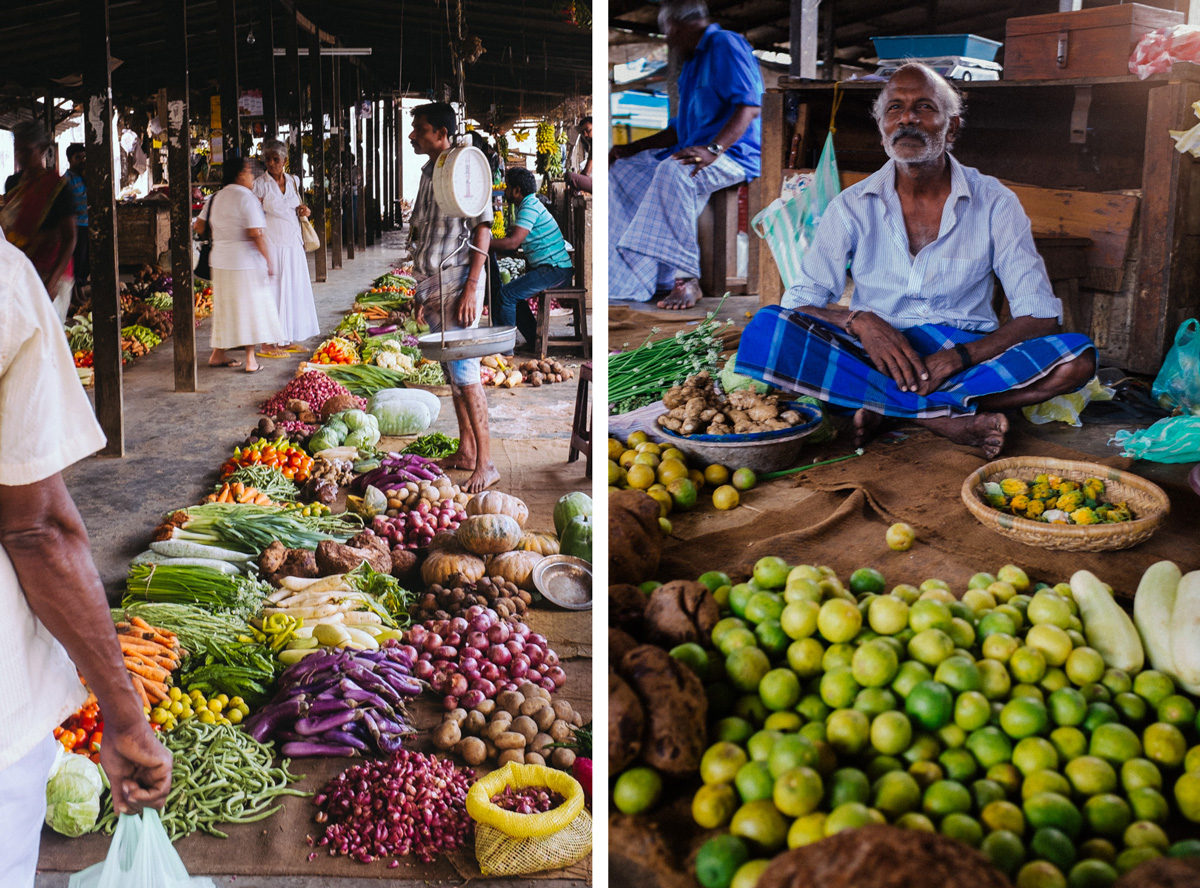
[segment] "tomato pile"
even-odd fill
[[[314,354],[311,362],[319,364],[355,364],[360,362],[356,351],[352,344],[342,338],[333,338],[324,343]]]
[[[93,351],[78,351],[74,353],[74,363],[77,368],[88,368],[93,367],[94,361]]]
[[[94,761],[98,761],[103,735],[104,722],[99,710],[98,703],[93,696],[80,710],[70,717],[60,726],[54,729],[53,736],[67,751],[87,755]]]
[[[262,465],[278,468],[287,479],[302,483],[308,480],[314,460],[300,447],[285,440],[271,442],[261,439],[246,447],[235,448],[234,455],[221,466],[221,477],[224,479],[239,469],[254,465]]]

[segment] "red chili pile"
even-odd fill
[[[425,863],[468,843],[475,825],[466,810],[465,799],[475,775],[472,769],[458,767],[448,759],[402,750],[387,760],[367,762],[350,768],[338,775],[313,800],[320,809],[315,820],[328,824],[317,845],[328,847],[330,855],[349,856],[365,864],[386,856],[414,855]]]
[[[565,798],[560,794],[545,787],[529,787],[517,789],[507,785],[503,791],[492,796],[490,801],[499,808],[525,815],[547,812],[563,804]]]

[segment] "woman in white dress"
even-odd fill
[[[256,372],[261,369],[254,358],[258,343],[278,343],[285,335],[270,285],[275,269],[266,241],[267,222],[261,204],[252,191],[257,166],[248,159],[233,156],[222,164],[224,188],[210,197],[195,226],[202,236],[207,224],[212,229],[210,262],[212,269],[213,305],[210,366],[241,367],[244,362],[227,359],[226,350],[241,347],[245,349],[244,372]]]
[[[285,338],[280,341],[280,347],[286,347],[319,334],[320,330],[309,275],[308,263],[304,249],[299,220],[310,215],[309,207],[304,206],[297,187],[297,178],[284,172],[287,155],[286,146],[281,141],[272,139],[263,143],[263,154],[266,171],[255,180],[253,191],[261,201],[267,222],[266,240],[275,271],[272,281],[275,301],[285,332]]]

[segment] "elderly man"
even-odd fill
[[[1062,303],[1053,296],[1043,261],[1035,250],[1028,219],[1015,195],[996,180],[958,162],[949,152],[962,124],[962,99],[947,81],[925,65],[909,64],[895,72],[872,109],[890,162],[879,171],[840,194],[826,210],[802,266],[802,280],[785,292],[782,305],[759,310],[743,333],[736,370],[787,390],[805,393],[842,408],[855,410],[856,443],[864,443],[885,416],[906,418],[960,444],[979,446],[987,459],[1001,452],[1009,423],[1002,410],[1034,404],[1079,389],[1091,379],[1096,369],[1096,348],[1085,335],[1058,332]],[[993,273],[1003,286],[1012,319],[1001,325],[992,307]],[[855,284],[848,311],[826,307],[842,296],[848,265]]]
[[[678,80],[678,112],[665,130],[627,145],[615,146],[610,153],[610,231],[609,298],[645,302],[661,294],[660,308],[683,309],[694,306],[702,295],[699,287],[700,259],[696,224],[711,193],[758,176],[760,167],[760,113],[763,85],[757,62],[746,40],[709,22],[707,8],[701,0],[663,0],[658,21],[669,46],[685,59]]]
[[[431,158],[424,166],[410,224],[410,246],[416,283],[417,321],[427,323],[433,331],[466,329],[478,326],[483,307],[485,266],[491,234],[493,215],[490,203],[477,218],[460,218],[444,215],[434,196],[432,177],[437,158],[451,147],[457,121],[453,107],[445,103],[430,103],[413,109],[413,127],[408,137],[416,152]],[[447,369],[460,436],[459,451],[442,463],[445,468],[462,469],[472,473],[462,486],[468,492],[477,493],[496,483],[500,476],[491,459],[487,402],[481,383],[480,358],[449,362]]]

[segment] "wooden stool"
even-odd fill
[[[712,193],[698,221],[697,235],[701,259],[700,287],[705,296],[719,297],[727,293],[746,293],[746,279],[737,277],[738,200],[742,182]]]
[[[592,463],[590,443],[591,439],[591,412],[589,404],[589,392],[592,375],[592,363],[586,360],[579,368],[579,378],[570,445],[568,462],[575,462],[581,453],[586,456],[586,477],[592,477]]]
[[[584,359],[591,359],[591,344],[587,329],[587,290],[580,288],[558,288],[545,290],[540,294],[537,321],[537,352],[541,357],[545,357],[549,346],[582,346]],[[550,338],[550,301],[555,301],[572,307],[575,336],[571,338]]]

